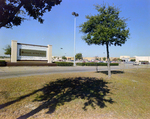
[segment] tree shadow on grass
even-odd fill
[[[107,86],[108,82],[104,81],[103,79],[84,77],[77,77],[75,78],[69,78],[59,79],[55,81],[45,85],[42,91],[43,93],[42,95],[35,97],[37,98],[33,101],[42,101],[43,103],[35,109],[28,113],[18,118],[18,119],[27,118],[37,113],[43,109],[44,109],[48,108],[49,110],[50,111],[46,112],[50,114],[54,112],[57,106],[59,106],[63,105],[67,102],[69,102],[76,99],[85,99],[86,102],[84,103],[83,108],[86,112],[87,108],[87,106],[90,106],[94,108],[95,110],[95,105],[100,106],[98,107],[102,108],[106,107],[105,102],[111,103],[115,102],[110,98],[106,98],[107,94],[111,93]]]
[[[114,70],[110,72],[112,73],[110,74],[123,74],[124,72],[125,71],[120,71]],[[102,73],[108,75],[108,71],[98,71],[95,73]]]

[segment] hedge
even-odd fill
[[[4,60],[0,60],[0,66],[6,66],[6,62]]]
[[[107,66],[107,63],[99,63],[90,62],[86,63],[76,63],[77,66]],[[110,63],[110,66],[118,66],[120,64],[118,63]]]
[[[71,62],[53,62],[57,64],[57,66],[73,66],[73,63]]]

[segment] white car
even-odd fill
[[[134,62],[133,65],[141,65],[141,62]]]

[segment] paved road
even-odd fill
[[[51,74],[58,73],[64,73],[81,72],[87,72],[96,71],[96,67],[94,66],[84,66],[68,67],[44,67],[38,66],[40,67],[0,67],[0,79],[2,79],[16,77],[28,76],[35,75]],[[130,69],[128,68],[139,68],[144,66],[134,66],[131,64],[121,64],[118,66],[111,66],[111,70]],[[105,66],[99,66],[98,69],[100,71],[106,71],[107,69],[107,67]],[[149,67],[150,69],[150,65],[147,65],[147,69]]]

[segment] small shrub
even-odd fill
[[[73,63],[71,62],[54,62],[58,65],[56,66],[73,66]]]
[[[110,66],[118,66],[120,64],[118,63],[110,63]]]
[[[82,62],[84,63],[76,63],[77,66],[87,66],[85,64],[87,63]]]
[[[0,60],[0,66],[6,66],[6,62],[4,60]]]
[[[85,63],[87,67],[88,66],[97,66],[98,63],[91,62],[89,63]]]

